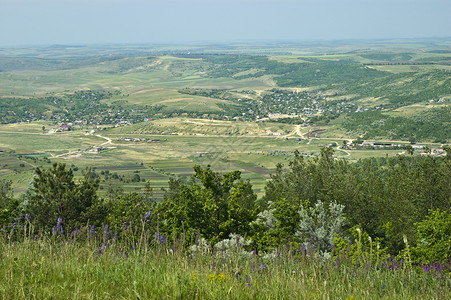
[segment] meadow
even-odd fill
[[[345,252],[336,255],[333,260],[325,260],[317,256],[315,250],[299,245],[279,247],[269,254],[252,252],[238,240],[231,239],[223,248],[189,247],[176,238],[165,237],[158,232],[153,232],[146,222],[148,214],[146,218],[123,228],[119,234],[109,229],[107,225],[100,228],[90,226],[66,233],[61,225],[56,224],[52,232],[33,233],[33,224],[28,221],[16,224],[12,227],[0,229],[0,280],[0,295],[2,299],[44,299],[48,298],[107,299],[129,298],[147,299],[349,299],[448,299],[451,295],[451,279],[442,264],[412,264],[394,257],[372,257],[370,252],[363,252],[357,261]]]

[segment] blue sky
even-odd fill
[[[0,0],[0,46],[42,45],[57,44],[140,43],[236,42],[249,42],[266,40],[295,41],[396,38],[451,37],[451,0],[278,0],[127,0]]]

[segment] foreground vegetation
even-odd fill
[[[89,168],[81,180],[74,180],[73,171],[62,164],[55,164],[49,169],[37,169],[32,187],[22,199],[15,199],[8,182],[2,181],[0,200],[2,270],[0,275],[6,284],[2,285],[2,297],[27,298],[50,296],[92,298],[100,297],[215,298],[293,298],[418,298],[448,298],[451,290],[450,265],[451,256],[450,169],[450,152],[443,158],[401,156],[393,159],[365,160],[353,164],[333,158],[332,148],[324,148],[319,158],[308,160],[296,152],[286,172],[280,166],[266,187],[265,196],[258,200],[249,181],[241,180],[239,170],[221,174],[196,165],[193,177],[186,181],[171,179],[163,202],[152,201],[152,190],[145,197],[134,193],[121,195],[108,199],[97,196],[99,180],[91,177]]]
[[[192,252],[181,242],[162,239],[147,230],[134,241],[132,232],[143,226],[140,222],[129,228],[116,237],[103,228],[95,231],[88,228],[69,234],[56,232],[52,234],[27,235],[33,225],[26,221],[22,229],[19,223],[15,230],[1,230],[0,240],[0,277],[1,281],[0,292],[1,299],[43,299],[47,298],[108,299],[126,298],[153,299],[321,299],[329,298],[340,299],[448,299],[451,295],[451,277],[439,264],[406,266],[403,262],[392,258],[371,262],[368,256],[360,256],[361,261],[356,263],[345,253],[327,261],[320,259],[310,250],[306,251],[300,246],[280,247],[275,255],[269,256],[246,254],[242,246],[232,243],[226,251]]]

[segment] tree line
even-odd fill
[[[75,180],[72,169],[56,163],[49,169],[36,168],[33,184],[24,197],[18,199],[12,194],[10,182],[0,181],[0,222],[5,228],[25,218],[33,223],[36,231],[52,231],[57,223],[68,232],[87,225],[94,226],[108,225],[110,229],[119,232],[134,222],[146,222],[147,229],[151,228],[166,238],[178,239],[189,245],[198,243],[200,239],[212,245],[237,235],[246,238],[248,247],[256,251],[271,251],[285,244],[302,244],[309,245],[324,255],[331,254],[338,248],[347,248],[352,245],[357,237],[377,242],[380,251],[394,255],[402,254],[410,243],[414,258],[423,261],[449,261],[451,257],[451,149],[446,147],[447,155],[443,157],[421,156],[399,156],[390,158],[364,159],[354,163],[333,157],[333,149],[324,147],[318,157],[309,159],[296,152],[288,166],[279,165],[265,188],[265,195],[258,199],[249,181],[242,179],[239,170],[221,174],[213,171],[211,167],[194,166],[194,175],[187,181],[171,178],[163,202],[152,201],[151,191],[147,191],[145,196],[134,193],[118,195],[114,198],[104,199],[97,195],[99,180],[90,176],[88,169],[80,180]]]

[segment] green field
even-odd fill
[[[158,47],[130,46],[125,50],[120,47],[88,47],[61,49],[0,49],[0,118],[0,175],[12,181],[16,192],[24,193],[31,182],[34,167],[47,165],[55,161],[75,166],[77,177],[87,167],[94,168],[101,178],[101,193],[106,194],[111,187],[121,185],[126,192],[133,191],[142,192],[146,182],[153,186],[155,198],[162,199],[169,177],[182,178],[193,174],[193,165],[212,165],[219,172],[241,169],[243,178],[249,179],[259,195],[263,194],[265,184],[278,163],[286,164],[296,149],[308,157],[317,156],[322,146],[331,146],[336,150],[335,156],[355,161],[361,158],[394,156],[403,151],[394,149],[368,149],[340,148],[344,141],[363,140],[405,145],[413,141],[432,149],[438,149],[451,140],[449,111],[451,96],[451,57],[449,40],[435,43],[365,43],[309,45],[279,45],[179,46],[162,46]],[[84,91],[83,97],[91,91],[107,91],[96,102],[85,104],[83,98],[71,99],[75,91]],[[78,119],[82,120],[69,132],[56,132],[61,125]],[[106,178],[100,173],[108,170],[119,175],[116,179]],[[392,124],[396,130],[386,130],[383,122]],[[121,119],[129,121],[127,126],[116,126]],[[141,182],[131,181],[134,174],[139,174]],[[359,110],[372,117],[359,118]],[[140,138],[139,143],[120,139]],[[15,110],[14,104],[22,100],[21,108]],[[96,112],[89,112],[93,104]]]

